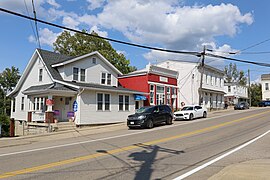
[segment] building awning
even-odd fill
[[[138,100],[136,101],[141,100],[146,100],[148,98],[146,96],[140,95],[134,95],[134,100]]]

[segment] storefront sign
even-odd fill
[[[54,104],[54,100],[52,99],[47,99],[46,101],[46,105],[49,106],[53,106]]]
[[[160,81],[163,82],[168,82],[168,78],[166,77],[164,77],[160,76]]]

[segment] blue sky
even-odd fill
[[[203,46],[216,50],[219,54],[225,55],[219,51],[236,51],[241,50],[262,41],[270,38],[270,27],[268,23],[270,1],[265,0],[261,1],[233,0],[222,1],[218,0],[192,1],[170,0],[69,0],[35,0],[35,4],[38,18],[44,20],[80,30],[85,28],[89,31],[93,30],[97,32],[102,36],[129,42],[169,49],[180,50],[201,51]],[[25,19],[4,13],[0,13],[0,20],[1,24],[0,35],[0,71],[13,66],[18,67],[22,73],[37,45],[31,25],[30,21]],[[195,57],[166,53],[157,52],[124,45],[112,43],[113,47],[119,52],[123,52],[130,61],[132,65],[140,69],[144,68],[146,64],[159,62],[168,59],[175,59],[179,60],[194,59]],[[260,54],[246,54],[250,52],[262,52],[269,51],[270,40],[260,45],[242,52],[232,57],[236,58],[259,62],[269,62],[270,53]],[[43,49],[52,50],[52,43],[62,30],[38,23],[41,46]],[[0,7],[27,15],[33,16],[32,11],[31,0],[0,0]],[[237,63],[237,68],[246,72],[249,68],[251,71],[251,81],[258,81],[261,74],[269,73],[270,68],[241,63]],[[207,63],[222,69],[230,61],[225,61],[207,58]]]

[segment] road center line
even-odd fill
[[[132,146],[128,146],[116,149],[106,151],[108,152],[106,153],[97,153],[84,156],[81,156],[76,158],[59,161],[51,163],[24,169],[10,172],[7,172],[3,174],[0,174],[0,179],[28,173],[37,171],[51,168],[69,164],[82,161],[89,160],[91,159],[118,153],[136,149],[141,148],[140,145],[130,145]],[[238,119],[224,123],[197,130],[182,134],[161,139],[159,139],[143,143],[141,144],[146,145],[154,145],[159,143],[163,143],[169,141],[181,138],[198,134],[206,132],[213,130],[238,122],[242,121],[261,115],[268,113],[270,112],[268,111],[261,113],[249,116],[248,116]]]
[[[254,142],[263,137],[269,133],[270,133],[270,130],[268,130],[268,131],[257,137],[234,149],[214,159],[194,169],[172,180],[181,180],[201,170],[214,163],[239,150],[245,147]]]
[[[213,119],[228,116],[226,115],[220,115],[222,116],[213,117],[205,119],[198,121],[196,121],[186,122],[182,124],[178,124],[173,126],[169,126],[165,127],[152,129],[150,130],[137,132],[133,133],[125,134],[109,137],[102,138],[85,141],[71,143],[59,145],[52,146],[40,148],[33,149],[21,151],[14,152],[2,154],[0,154],[0,158],[1,157],[7,156],[20,154],[34,152],[39,151],[52,149],[71,146],[78,145],[80,145],[88,143],[96,142],[101,141],[118,138],[134,135],[151,132],[154,131],[163,130],[169,128],[181,126],[188,124],[199,122],[206,121]]]

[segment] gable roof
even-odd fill
[[[103,56],[97,51],[95,51],[81,56],[73,57],[74,58],[64,60],[59,62],[56,62],[50,66],[55,67],[57,67],[72,63],[77,61],[81,60],[90,56],[96,55],[106,64],[116,72],[117,74],[122,75],[122,73],[113,65]]]

